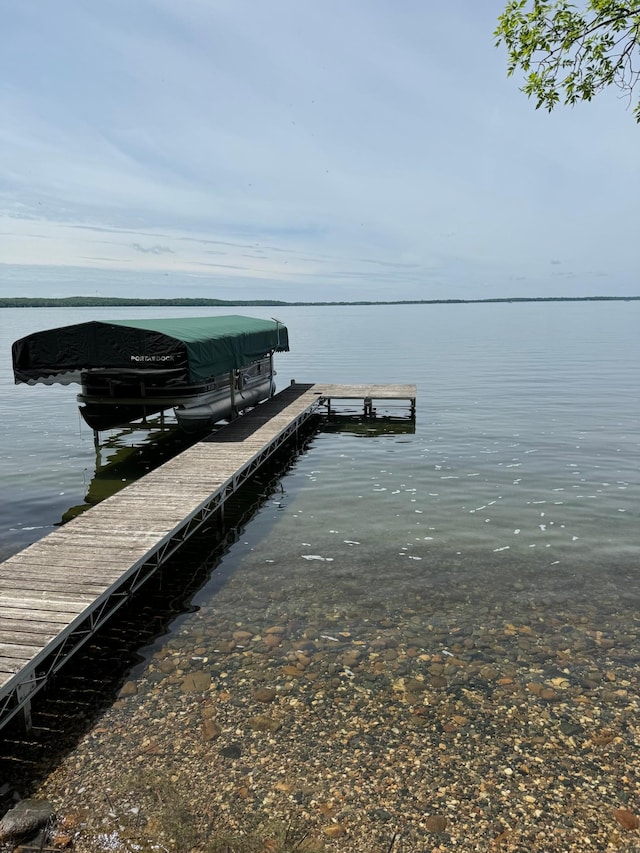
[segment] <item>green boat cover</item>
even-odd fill
[[[171,371],[173,381],[189,384],[205,381],[213,376],[245,367],[273,351],[289,351],[288,329],[278,321],[232,315],[228,316],[165,319],[92,321],[38,332],[16,341],[12,348],[15,383],[68,383],[80,381],[80,371],[99,368],[142,371]]]

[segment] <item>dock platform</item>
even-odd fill
[[[387,406],[391,401],[398,402],[408,407],[410,417],[415,417],[416,407],[416,386],[412,384],[365,384],[355,385],[333,384],[314,384],[314,392],[321,397],[321,402],[326,405],[328,414],[332,412],[331,401],[362,400],[364,405],[362,414],[366,417],[373,417],[376,411],[373,405],[378,401],[383,401]]]
[[[416,386],[292,384],[280,393],[205,438],[150,473],[0,564],[0,729],[20,712],[30,728],[30,700],[84,643],[113,615],[164,561],[170,557],[203,523],[223,512],[224,503],[273,453],[294,436],[307,420],[320,412],[323,403],[330,412],[332,399],[364,399],[364,415],[373,415],[373,400],[406,400],[415,415]]]

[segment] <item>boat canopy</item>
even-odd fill
[[[278,321],[232,315],[212,317],[190,317],[166,319],[92,321],[34,333],[15,342],[12,348],[14,377],[16,383],[68,384],[80,381],[81,371],[101,368],[140,372],[170,371],[173,381],[188,383],[202,382],[214,376],[245,367],[272,352],[289,350],[288,329]]]

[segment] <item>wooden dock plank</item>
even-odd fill
[[[16,577],[21,577],[23,573],[26,578],[41,577],[58,579],[67,576],[71,582],[86,581],[93,581],[100,584],[108,582],[111,577],[120,575],[125,568],[135,564],[141,557],[136,555],[131,559],[126,555],[120,554],[117,559],[113,558],[105,563],[89,556],[82,559],[81,549],[76,549],[77,555],[76,559],[61,549],[54,553],[47,555],[47,559],[42,560],[36,556],[27,561],[23,561],[16,571]],[[5,575],[5,580],[10,579]]]
[[[34,592],[54,592],[58,594],[62,592],[73,593],[95,597],[104,591],[104,584],[99,584],[95,582],[75,583],[69,579],[68,572],[60,574],[56,577],[43,578],[41,572],[28,576],[21,573],[18,578],[6,578],[0,577],[0,595],[5,591],[19,589],[26,592],[30,590]]]
[[[37,644],[38,648],[41,648],[57,635],[57,631],[53,629],[47,630],[36,624],[32,630],[28,630],[23,626],[22,630],[14,629],[13,631],[10,627],[4,626],[0,627],[0,643],[9,643],[16,644],[33,645]]]
[[[85,582],[94,579],[97,583],[107,579],[124,565],[124,560],[119,562],[114,560],[103,561],[98,559],[94,556],[86,557],[79,555],[75,558],[68,554],[61,551],[58,555],[50,554],[44,559],[34,555],[27,560],[22,560],[13,574],[3,572],[1,576],[3,580],[20,577],[39,577],[45,579],[62,577],[66,576],[71,583]]]
[[[6,573],[1,576],[7,581],[13,577],[38,578],[67,578],[73,583],[92,579],[96,582],[106,581],[113,575],[121,574],[123,565],[129,564],[128,560],[123,560],[119,562],[113,560],[105,561],[97,560],[95,556],[75,558],[68,554],[61,552],[58,557],[49,555],[46,560],[35,556],[21,562],[13,574]]]
[[[36,591],[22,588],[18,583],[14,588],[0,590],[0,606],[4,615],[4,607],[19,607],[23,605],[27,607],[37,607],[40,611],[44,609],[70,611],[86,606],[86,601],[93,601],[93,596],[86,594],[81,594],[69,591],[64,592],[59,589],[55,591],[40,590]]]
[[[12,613],[26,614],[28,620],[33,621],[41,617],[46,620],[57,620],[58,616],[62,618],[75,617],[87,607],[87,602],[91,603],[91,599],[59,601],[52,599],[35,599],[24,596],[10,598],[2,596],[0,600],[0,608],[2,612],[4,625],[4,618],[13,618]]]
[[[85,545],[79,543],[76,545],[71,541],[67,535],[63,536],[59,535],[59,530],[55,532],[35,543],[7,560],[7,563],[17,560],[24,555],[31,555],[46,556],[58,550],[66,551],[67,549],[74,550],[84,554],[85,558],[92,556],[87,551]],[[132,553],[137,549],[132,546],[125,548],[114,547],[108,542],[100,542],[100,554],[104,553],[107,557],[112,556],[111,551],[120,554],[125,554],[128,550]]]
[[[176,519],[180,520],[184,507],[194,503],[194,490],[186,491],[181,495],[167,489],[162,501],[150,509],[148,502],[148,495],[142,496],[131,495],[117,505],[104,506],[100,504],[84,515],[91,516],[84,526],[88,527],[94,527],[98,521],[107,522],[113,519],[122,520],[123,510],[127,509],[128,517],[124,519],[126,526],[136,531],[145,516],[149,515],[156,519],[157,526],[161,526]]]
[[[13,642],[9,643],[0,641],[0,657],[19,660],[27,663],[40,649],[39,645],[18,644],[17,642]]]
[[[157,541],[157,533],[152,531],[135,534],[114,530],[108,538],[108,542],[111,547],[119,547],[121,544],[127,547],[145,546],[153,544]],[[62,529],[57,533],[56,540],[56,544],[66,544],[69,540],[89,548],[93,542],[98,548],[105,537],[96,536],[90,528],[80,529]]]
[[[45,625],[65,625],[75,619],[81,611],[73,609],[54,611],[44,609],[11,607],[2,605],[1,609],[2,613],[3,626],[8,627],[10,623],[18,621],[21,624],[39,623]]]

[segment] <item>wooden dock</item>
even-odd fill
[[[30,700],[65,663],[183,542],[205,522],[223,511],[224,503],[278,448],[293,437],[308,419],[318,413],[323,404],[331,411],[331,400],[364,400],[364,414],[372,417],[374,400],[403,400],[415,415],[416,386],[293,385],[209,436],[129,486],[0,564],[0,729],[19,712],[30,726]]]
[[[363,400],[363,416],[372,418],[376,412],[374,406],[377,401],[387,405],[392,401],[401,403],[404,407],[408,407],[410,417],[415,417],[416,405],[416,385],[382,384],[368,384],[352,385],[330,384],[315,384],[314,393],[319,394],[327,408],[328,413],[332,412],[332,402],[338,400],[342,401]]]

